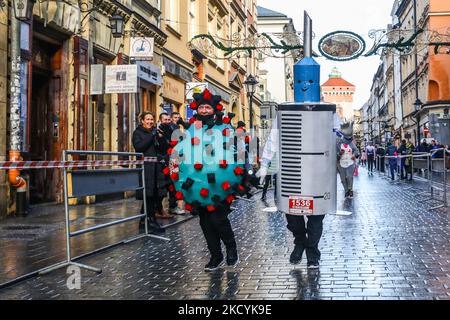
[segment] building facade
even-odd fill
[[[450,144],[450,126],[449,105],[450,91],[449,87],[450,57],[447,51],[449,47],[441,47],[436,52],[434,46],[429,44],[438,41],[448,42],[450,38],[447,30],[450,23],[450,2],[435,0],[396,0],[393,5],[391,17],[393,22],[387,28],[390,33],[396,35],[395,31],[407,38],[414,34],[414,24],[419,32],[414,46],[405,51],[387,50],[382,51],[380,67],[374,77],[371,93],[368,103],[368,111],[367,118],[363,112],[363,121],[367,121],[368,129],[367,136],[382,141],[383,136],[399,144],[401,139],[409,140],[417,144],[422,138],[434,139],[445,145]],[[371,119],[370,115],[373,108],[378,110]],[[372,123],[379,123],[378,128],[370,128]],[[387,104],[386,108],[382,102],[382,96]]]
[[[168,37],[159,29],[159,17],[161,10],[159,1],[134,0],[104,1],[99,2],[66,0],[62,1],[39,1],[34,4],[32,20],[19,22],[19,33],[7,32],[4,26],[0,31],[4,42],[4,35],[9,35],[9,42],[18,40],[20,44],[20,60],[16,60],[20,67],[20,97],[19,101],[20,127],[18,138],[20,155],[24,160],[61,160],[63,150],[131,151],[131,135],[136,125],[136,115],[143,110],[154,110],[162,83],[161,75],[162,49]],[[139,89],[137,94],[126,93],[106,93],[104,86],[106,66],[135,64],[130,58],[130,40],[131,36],[142,36],[154,38],[154,53],[152,62],[140,62],[138,69],[154,69],[156,76],[152,83],[145,83],[148,78],[140,72],[138,77]],[[63,198],[63,181],[60,169],[38,169],[34,170],[23,170],[19,173],[27,182],[27,197],[30,204],[61,202]],[[15,189],[8,185],[2,192],[2,204],[7,203],[0,216],[15,212]],[[125,33],[117,38],[113,36],[109,19],[115,14],[121,16],[125,24]],[[8,151],[11,133],[9,124],[0,126],[5,157]],[[6,79],[7,71],[4,67],[0,69],[0,79]],[[2,120],[9,110],[1,104]],[[9,19],[16,19],[10,10],[6,10],[9,14]],[[4,103],[4,96],[0,94],[0,101]],[[8,172],[2,171],[2,180]],[[13,60],[18,57],[8,57]]]
[[[184,119],[190,116],[186,98],[186,84],[190,82],[207,82],[211,91],[222,96],[226,111],[235,113],[234,123],[245,121],[248,127],[250,116],[249,101],[243,83],[249,74],[258,75],[257,57],[248,56],[232,59],[225,58],[221,52],[217,52],[217,58],[206,57],[203,53],[188,48],[187,43],[195,35],[205,33],[218,37],[231,39],[234,33],[239,33],[245,37],[256,33],[256,0],[190,0],[186,1],[160,0],[108,0],[102,1],[82,0],[42,1],[34,3],[32,20],[19,23],[20,35],[10,33],[8,21],[14,18],[10,8],[0,15],[0,106],[0,160],[7,160],[10,149],[9,96],[10,44],[12,35],[20,42],[20,100],[18,105],[20,117],[20,132],[17,138],[20,142],[20,156],[25,160],[61,160],[62,150],[134,151],[131,141],[132,133],[136,127],[138,114],[143,111],[151,111],[158,115],[162,112],[180,112]],[[63,198],[63,183],[61,170],[57,169],[22,170],[19,175],[27,181],[28,203],[33,204],[61,202]],[[106,68],[121,65],[137,65],[136,93],[106,93]],[[8,182],[8,172],[0,170],[0,218],[16,211],[16,191]],[[141,60],[132,58],[133,44],[129,41],[134,37],[148,37],[154,40],[153,55],[151,59]],[[118,14],[124,22],[124,33],[117,36],[113,35],[110,18]],[[256,130],[260,129],[259,96],[255,95],[253,102],[253,123]],[[109,200],[110,196],[98,196],[77,200],[83,202]],[[122,194],[113,196],[121,198],[126,195]]]

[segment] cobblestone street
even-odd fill
[[[355,196],[353,200],[343,198],[343,190],[338,180],[338,206],[340,210],[352,211],[351,215],[328,215],[324,221],[324,231],[319,247],[322,253],[320,270],[307,270],[305,260],[295,267],[289,264],[289,255],[293,247],[293,237],[287,229],[285,217],[277,212],[264,212],[263,208],[274,206],[273,193],[268,193],[268,203],[261,202],[259,193],[255,196],[256,202],[240,200],[235,203],[236,209],[230,216],[236,235],[241,262],[234,268],[225,267],[209,273],[202,270],[210,257],[197,218],[168,228],[164,236],[171,238],[170,242],[154,239],[139,240],[104,251],[98,254],[81,259],[80,263],[102,268],[103,272],[99,275],[82,269],[81,289],[69,290],[66,285],[68,275],[64,269],[30,279],[0,290],[0,299],[245,299],[390,299],[450,299],[449,209],[428,210],[439,202],[425,201],[426,195],[417,196],[418,192],[425,190],[426,184],[419,181],[410,184],[390,181],[381,175],[368,176],[366,169],[360,169],[360,174],[355,180]]]

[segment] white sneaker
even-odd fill
[[[176,208],[172,210],[172,213],[179,215],[181,215],[185,214],[185,210],[182,209],[178,207],[176,207]]]

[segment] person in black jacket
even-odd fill
[[[155,127],[155,116],[150,112],[146,111],[141,113],[139,116],[139,122],[140,124],[133,133],[132,140],[133,146],[136,152],[142,152],[145,157],[157,157],[158,153],[158,140],[162,138],[162,135],[158,133]],[[144,172],[146,191],[147,217],[149,224],[149,226],[157,231],[163,232],[165,230],[156,222],[155,213],[159,199],[158,186],[158,181],[163,178],[162,167],[158,162],[145,162],[144,167]],[[142,206],[141,213],[144,213],[144,206]]]

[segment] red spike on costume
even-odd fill
[[[237,135],[242,134],[244,133],[244,131],[242,127],[241,127],[240,127],[236,129],[236,134],[239,134]]]
[[[173,148],[169,148],[167,151],[168,155],[171,155],[173,152]]]
[[[173,184],[171,184],[168,186],[168,190],[171,192],[175,191],[175,188]]]
[[[195,110],[196,110],[198,106],[197,105],[196,101],[192,101],[190,104],[190,109]]]
[[[230,129],[229,128],[225,128],[224,130],[223,128],[222,134],[223,136],[227,136],[228,137],[230,133]]]
[[[204,126],[203,125],[202,121],[195,121],[195,128],[200,129]]]
[[[223,110],[223,106],[220,104],[219,103],[216,107],[216,108],[218,111],[222,111]]]
[[[191,204],[187,203],[185,203],[185,210],[189,212],[191,212],[193,208]]]
[[[229,182],[227,181],[226,181],[222,183],[222,188],[225,190],[227,190],[231,188],[231,186]]]
[[[249,143],[251,139],[250,136],[245,136],[245,143]]]
[[[205,188],[202,188],[200,191],[200,195],[205,198],[208,196],[209,192],[209,190]]]
[[[208,205],[207,208],[208,212],[212,212],[215,211],[215,206],[211,205]]]
[[[195,162],[194,167],[196,170],[201,170],[203,167],[204,166],[200,163],[196,163]]]
[[[163,174],[166,175],[170,174],[170,168],[169,167],[165,167],[163,170]]]
[[[193,137],[191,140],[191,144],[194,145],[199,145],[200,143],[200,139],[197,137]]]
[[[219,160],[219,166],[222,168],[226,168],[227,166],[228,165],[226,160]]]
[[[239,167],[236,167],[234,170],[235,175],[242,175],[244,172],[243,168]]]
[[[230,204],[231,204],[234,199],[234,196],[231,194],[227,196],[226,199],[227,203]]]
[[[229,124],[231,120],[229,117],[224,117],[222,121],[224,122],[222,123]]]
[[[245,189],[245,187],[241,185],[238,185],[238,187],[240,191],[244,191]]]
[[[178,141],[176,140],[171,140],[170,145],[172,146],[170,147],[175,147],[178,143]]]
[[[178,173],[172,173],[170,176],[171,180],[176,181],[180,180],[179,179],[179,177]]]
[[[196,121],[195,117],[191,117],[189,120],[189,124],[191,124],[191,125]]]
[[[209,100],[212,98],[211,92],[207,89],[205,89],[203,93],[203,95],[204,99]]]
[[[183,193],[179,191],[177,191],[175,195],[175,198],[178,200],[183,200],[184,196],[183,198]]]

